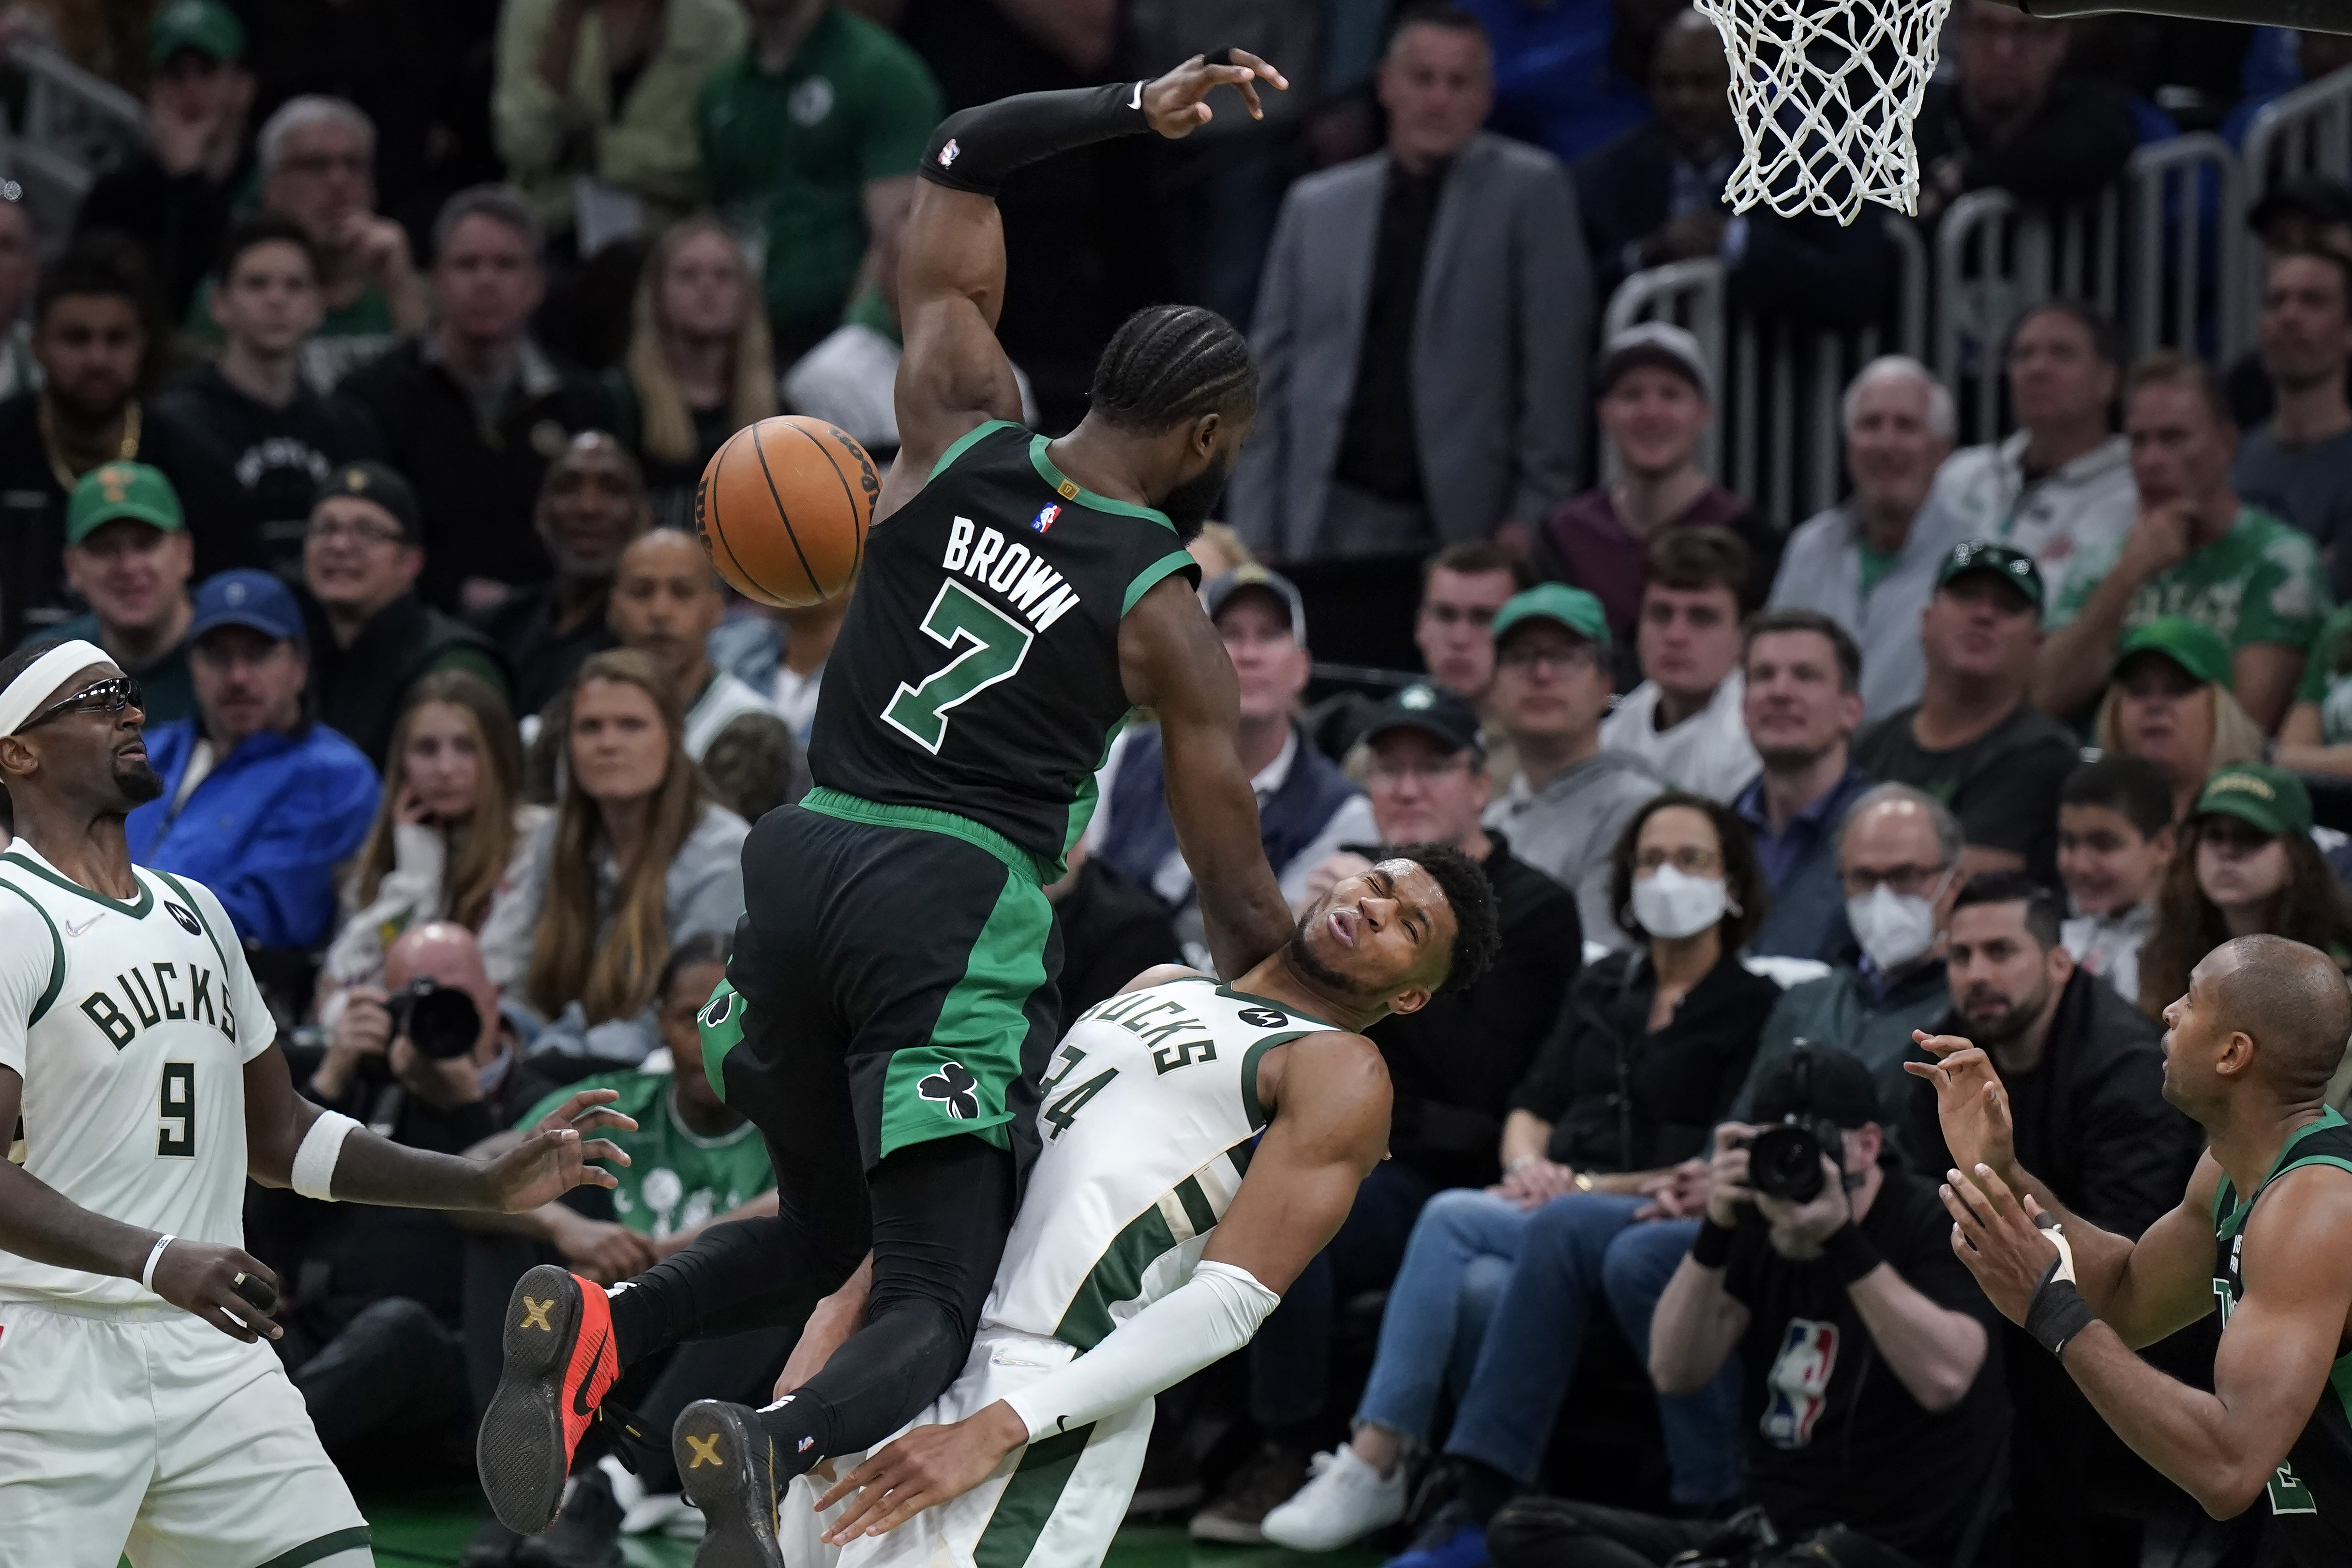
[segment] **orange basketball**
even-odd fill
[[[713,455],[699,483],[696,509],[696,532],[716,571],[738,591],[761,603],[787,608],[813,606],[846,591],[857,571],[880,485],[873,461],[857,441],[835,425],[812,416],[790,415],[763,419],[737,432]]]

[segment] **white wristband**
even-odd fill
[[[142,1288],[152,1291],[152,1277],[163,1252],[178,1238],[169,1233],[161,1235],[148,1256],[139,1279]]]
[[[291,1187],[302,1196],[322,1201],[334,1201],[330,1186],[344,1139],[362,1125],[352,1118],[327,1110],[317,1117],[296,1152],[291,1169]]]

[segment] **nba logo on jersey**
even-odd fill
[[[1042,534],[1049,530],[1058,517],[1062,507],[1057,504],[1046,504],[1030,524],[1032,530]]]
[[[1780,1350],[1766,1379],[1770,1399],[1759,1425],[1762,1437],[1777,1447],[1790,1450],[1808,1446],[1815,1425],[1826,1406],[1826,1392],[1835,1367],[1839,1333],[1835,1323],[1794,1318],[1787,1324]]]

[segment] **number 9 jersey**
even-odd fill
[[[123,903],[71,883],[21,839],[0,856],[0,1063],[23,1077],[22,1114],[8,1156],[79,1207],[121,1222],[205,1242],[240,1246],[247,1164],[243,1067],[270,1045],[277,1031],[223,908],[207,888],[135,866],[138,896]],[[100,1307],[156,1305],[156,1298],[137,1281],[50,1266],[0,1250],[0,1300]]]
[[[1094,807],[1094,776],[1129,706],[1118,666],[1118,627],[1127,610],[1168,575],[1198,570],[1163,513],[1095,495],[1061,475],[1046,455],[1047,438],[1006,422],[990,422],[967,434],[941,456],[924,489],[872,532],[848,614],[828,664],[808,754],[817,786],[869,801],[948,811],[993,829],[1055,874]]]

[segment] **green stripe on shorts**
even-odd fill
[[[1029,1444],[973,1550],[974,1568],[1022,1568],[1034,1550],[1085,1449],[1094,1428],[1091,1424]]]
[[[300,1568],[339,1553],[369,1547],[371,1543],[371,1530],[363,1525],[342,1529],[316,1538],[267,1561],[259,1568]]]

